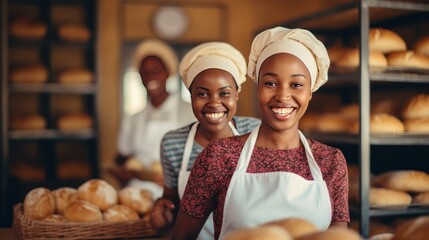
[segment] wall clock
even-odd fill
[[[156,9],[152,17],[152,26],[155,33],[159,38],[170,40],[179,38],[185,34],[188,29],[189,25],[189,19],[186,13],[181,7],[177,6],[163,6]]]

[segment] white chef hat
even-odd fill
[[[166,43],[162,41],[155,39],[149,39],[144,41],[138,45],[135,51],[134,63],[133,65],[137,71],[140,69],[141,63],[143,59],[149,56],[153,56],[158,57],[162,61],[169,73],[169,76],[174,76],[177,72],[178,62],[178,58],[174,50]]]
[[[248,70],[248,76],[256,82],[258,82],[259,71],[262,64],[268,57],[278,53],[289,53],[299,58],[305,65],[310,72],[312,91],[314,92],[328,80],[328,69],[330,64],[330,60],[326,49],[323,43],[316,38],[312,33],[307,30],[301,29],[290,29],[282,27],[277,27],[263,31],[258,34],[253,41],[249,57]]]
[[[229,72],[233,77],[238,87],[238,91],[241,91],[241,86],[246,80],[246,61],[242,54],[235,48],[229,44],[224,42],[208,42],[199,45],[190,50],[184,57],[181,62],[179,68],[179,73],[186,87],[189,89],[195,77],[201,72],[208,69],[220,69]]]

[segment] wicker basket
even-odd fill
[[[62,223],[56,223],[33,220],[23,215],[23,207],[22,202],[14,206],[13,228],[20,238],[21,239],[58,239],[62,238],[73,239],[126,239],[158,236],[161,234],[153,229],[147,220],[141,219],[136,221],[116,222],[96,222],[76,223],[72,222]]]

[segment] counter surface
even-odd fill
[[[12,228],[0,228],[0,233],[1,239],[14,240],[19,240],[19,238],[18,236]],[[169,234],[165,234],[167,235],[156,238],[143,238],[141,239],[148,240],[166,240],[170,239]]]

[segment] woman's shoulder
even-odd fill
[[[260,125],[261,121],[260,119],[252,117],[238,116],[234,116],[233,118],[235,122],[237,130],[242,134],[244,134],[250,132],[259,125]]]
[[[331,162],[340,162],[345,161],[345,158],[341,150],[338,148],[325,144],[315,140],[311,139],[310,142],[312,151],[315,157],[315,158],[319,158],[321,160],[328,160]]]
[[[182,127],[168,131],[163,137],[162,142],[166,142],[174,140],[186,139],[189,134],[192,125],[196,122],[192,123]]]

